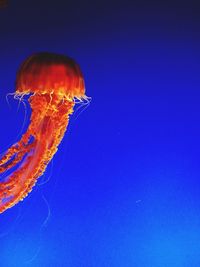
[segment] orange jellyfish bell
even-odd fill
[[[30,95],[29,100],[32,112],[29,125],[27,130],[19,141],[7,150],[0,160],[0,192],[0,212],[2,212],[18,203],[21,200],[31,191],[39,176],[43,174],[49,161],[50,161],[56,152],[59,144],[63,137],[67,127],[69,119],[69,115],[73,113],[73,108],[75,103],[75,99],[87,99],[85,93],[84,80],[80,68],[74,60],[65,56],[52,53],[42,52],[33,55],[27,58],[22,64],[17,74],[16,85],[16,91],[15,95],[21,98],[25,95]],[[7,170],[10,170],[10,174],[6,176]]]
[[[41,53],[38,53],[31,56],[24,61],[19,70],[17,75],[16,86],[16,94],[27,94],[31,93],[46,94],[50,94],[54,93],[60,98],[64,98],[73,99],[74,97],[78,98],[82,98],[85,94],[85,90],[83,76],[81,72],[80,68],[74,60],[66,56],[50,53],[45,52]]]

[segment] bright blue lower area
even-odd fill
[[[27,126],[30,113],[29,108],[8,96],[9,106],[6,100],[6,94],[14,91],[14,82],[17,68],[23,59],[33,52],[42,51],[53,51],[74,57],[79,63],[85,76],[87,95],[93,97],[90,105],[85,109],[77,105],[77,110],[71,118],[67,132],[53,160],[49,165],[47,171],[24,201],[0,215],[0,267],[7,267],[52,267],[200,267],[200,99],[199,52],[200,42],[190,18],[189,9],[179,9],[176,14],[168,6],[144,6],[137,4],[133,10],[126,2],[101,5],[100,1],[85,5],[85,1],[79,6],[58,6],[57,13],[54,6],[38,8],[35,4],[22,2],[22,7],[18,10],[16,4],[12,3],[11,10],[4,14],[1,25],[7,25],[2,30],[0,62],[1,73],[0,82],[0,114],[1,134],[0,143],[1,151],[5,151],[12,143],[17,141]]]

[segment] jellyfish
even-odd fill
[[[30,122],[28,128],[19,141],[11,146],[0,159],[0,214],[10,208],[25,198],[32,189],[38,179],[44,172],[49,162],[55,154],[68,126],[69,118],[73,111],[76,100],[82,101],[88,99],[85,95],[85,89],[83,76],[79,66],[74,60],[66,56],[58,54],[45,52],[41,52],[32,55],[23,62],[17,73],[15,97],[22,99],[26,95],[30,104],[31,112]]]

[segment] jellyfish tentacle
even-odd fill
[[[25,160],[13,174],[11,174],[7,181],[0,183],[0,212],[3,212],[8,206],[10,207],[16,204],[19,200],[23,200],[32,189],[36,182],[38,177],[42,175],[46,168],[47,164],[52,158],[56,152],[59,144],[63,137],[66,130],[68,124],[69,116],[73,111],[74,103],[65,101],[63,105],[61,105],[56,97],[52,100],[50,105],[44,105],[48,108],[43,114],[43,119],[40,113],[33,113],[31,117],[36,116],[30,125],[29,130],[31,129],[35,141],[31,145],[29,151],[26,151],[27,155]],[[30,99],[32,109],[35,110],[37,102]],[[5,198],[8,201],[2,205],[1,204]],[[57,103],[57,109],[55,109],[55,103]],[[52,114],[52,108],[54,111]],[[34,126],[36,128],[34,131]],[[45,99],[48,100],[48,97]],[[51,116],[48,114],[51,113]],[[38,123],[37,125],[36,120]]]
[[[14,155],[20,151],[22,151],[24,148],[25,147],[30,145],[28,144],[30,139],[31,134],[29,130],[22,136],[22,137],[20,141],[12,145],[0,159],[0,166],[6,164]]]
[[[18,164],[31,149],[33,146],[33,144],[30,144],[26,147],[25,147],[21,150],[17,152],[13,155],[13,160],[12,158],[8,161],[0,166],[0,174],[10,169]]]

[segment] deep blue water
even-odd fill
[[[12,143],[17,141],[26,129],[30,113],[29,107],[25,110],[23,104],[9,96],[7,103],[6,94],[14,92],[16,72],[22,60],[34,52],[45,51],[61,53],[73,57],[80,65],[84,75],[87,95],[93,98],[88,108],[79,108],[71,118],[68,130],[53,160],[28,197],[22,202],[0,215],[0,267],[32,266],[48,267],[200,267],[200,261],[200,86],[200,52],[198,6],[189,2],[121,1],[51,1],[9,1],[7,9],[0,9],[0,123],[0,142],[1,152],[5,151]]]

